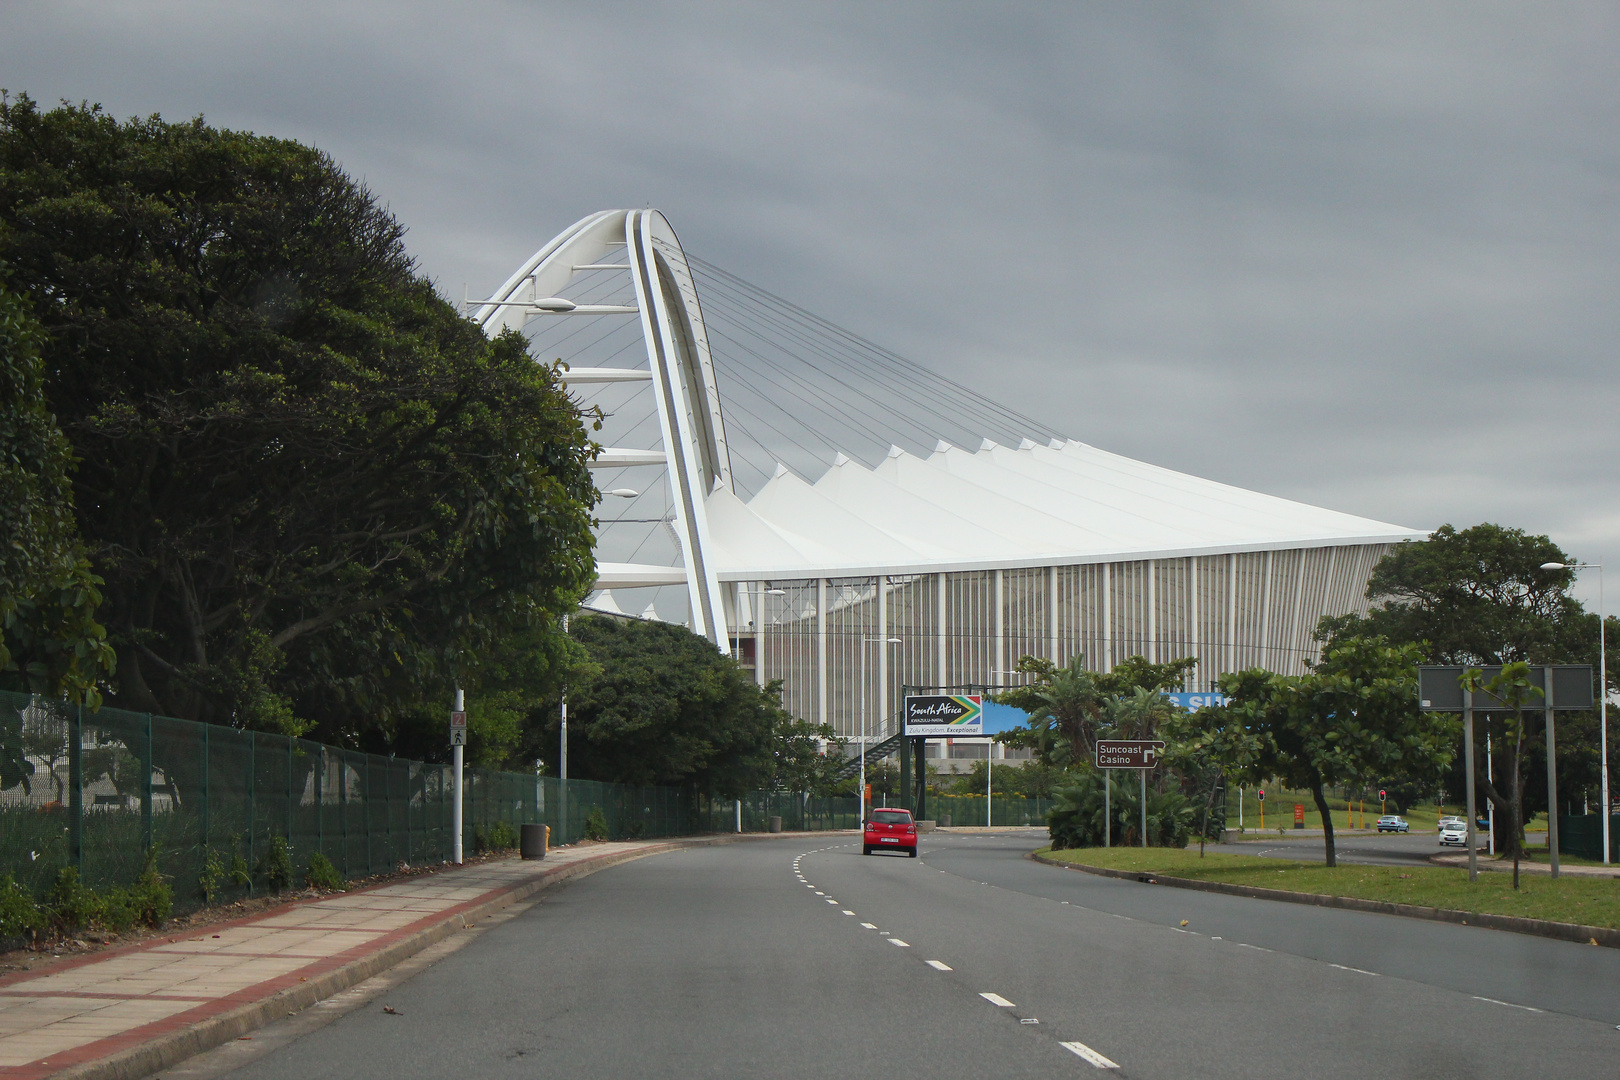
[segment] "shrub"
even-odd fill
[[[511,849],[518,846],[519,841],[516,829],[507,822],[501,821],[487,827],[480,825],[475,826],[473,832],[473,850],[475,854]]]
[[[219,852],[210,849],[206,851],[203,866],[198,878],[198,891],[205,904],[211,905],[224,888],[227,878],[227,871],[223,858]]]
[[[78,870],[73,867],[64,867],[58,873],[48,901],[50,923],[60,933],[70,933],[88,925],[103,913],[103,905],[95,894],[81,883]]]
[[[1099,847],[1104,845],[1105,799],[1104,782],[1098,772],[1085,772],[1076,783],[1056,791],[1056,802],[1047,815],[1051,844],[1054,849]],[[1149,788],[1147,803],[1147,838],[1150,846],[1185,848],[1194,827],[1198,811],[1180,791],[1159,792]],[[1135,777],[1130,783],[1113,782],[1109,810],[1113,819],[1112,842],[1125,846],[1137,845],[1141,839],[1141,808]]]
[[[256,872],[267,888],[278,893],[283,891],[291,885],[295,872],[291,857],[291,852],[287,840],[279,834],[271,834],[265,853],[259,860]]]
[[[305,876],[305,882],[309,887],[328,891],[342,891],[344,887],[344,879],[337,869],[326,856],[319,852],[311,853]]]
[[[161,926],[169,918],[173,908],[173,891],[157,869],[157,850],[151,847],[147,852],[142,872],[127,892],[138,922],[153,927]]]
[[[0,939],[11,939],[21,937],[32,939],[44,932],[48,925],[47,917],[31,894],[15,882],[8,872],[0,881]]]
[[[604,813],[599,806],[591,810],[586,819],[584,827],[584,835],[586,839],[595,840],[606,840],[608,836],[608,828]]]

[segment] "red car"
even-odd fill
[[[903,809],[885,808],[873,810],[864,827],[863,842],[863,855],[871,855],[874,851],[887,848],[906,851],[910,857],[917,857],[917,829],[909,810]]]

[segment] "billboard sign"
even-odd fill
[[[909,737],[975,737],[983,735],[983,699],[981,695],[907,695],[904,700],[904,734]]]
[[[1548,707],[1544,696],[1550,672],[1554,710],[1592,710],[1595,705],[1593,669],[1591,665],[1548,665],[1528,667],[1528,682],[1537,689],[1527,693],[1524,708],[1528,711],[1540,711]],[[1419,707],[1427,711],[1462,712],[1463,694],[1459,680],[1467,669],[1461,666],[1419,666]],[[1475,711],[1503,711],[1508,706],[1482,689],[1473,695],[1472,706]],[[1486,685],[1501,672],[1503,665],[1480,665],[1481,683]]]
[[[1168,699],[1179,708],[1189,711],[1196,711],[1205,707],[1220,706],[1226,705],[1229,700],[1226,695],[1216,692],[1175,692],[1164,694]]]

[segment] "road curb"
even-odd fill
[[[1556,939],[1582,944],[1595,944],[1620,949],[1620,930],[1551,921],[1310,893],[1305,893],[1176,877],[1137,871],[1126,871],[1058,861],[1030,852],[1025,857],[1047,865],[1102,876],[1206,892],[1458,924]]]
[[[677,850],[731,843],[763,835],[744,833],[670,841],[638,849],[608,853],[561,865],[519,884],[501,888],[470,909],[463,910],[378,950],[297,985],[122,1051],[50,1074],[50,1080],[137,1080],[300,1011],[383,972],[472,923],[554,885],[636,859]]]

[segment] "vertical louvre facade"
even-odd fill
[[[1362,544],[999,570],[740,583],[753,622],[733,634],[754,637],[760,683],[780,679],[785,707],[802,718],[830,724],[843,737],[858,737],[864,727],[871,739],[891,734],[906,688],[937,687],[960,691],[1023,680],[1010,671],[1025,654],[1066,665],[1079,655],[1091,670],[1106,671],[1133,654],[1158,662],[1189,656],[1197,661],[1188,686],[1208,689],[1221,673],[1259,666],[1286,674],[1301,674],[1318,653],[1310,634],[1323,616],[1366,612],[1365,585],[1389,544]]]

